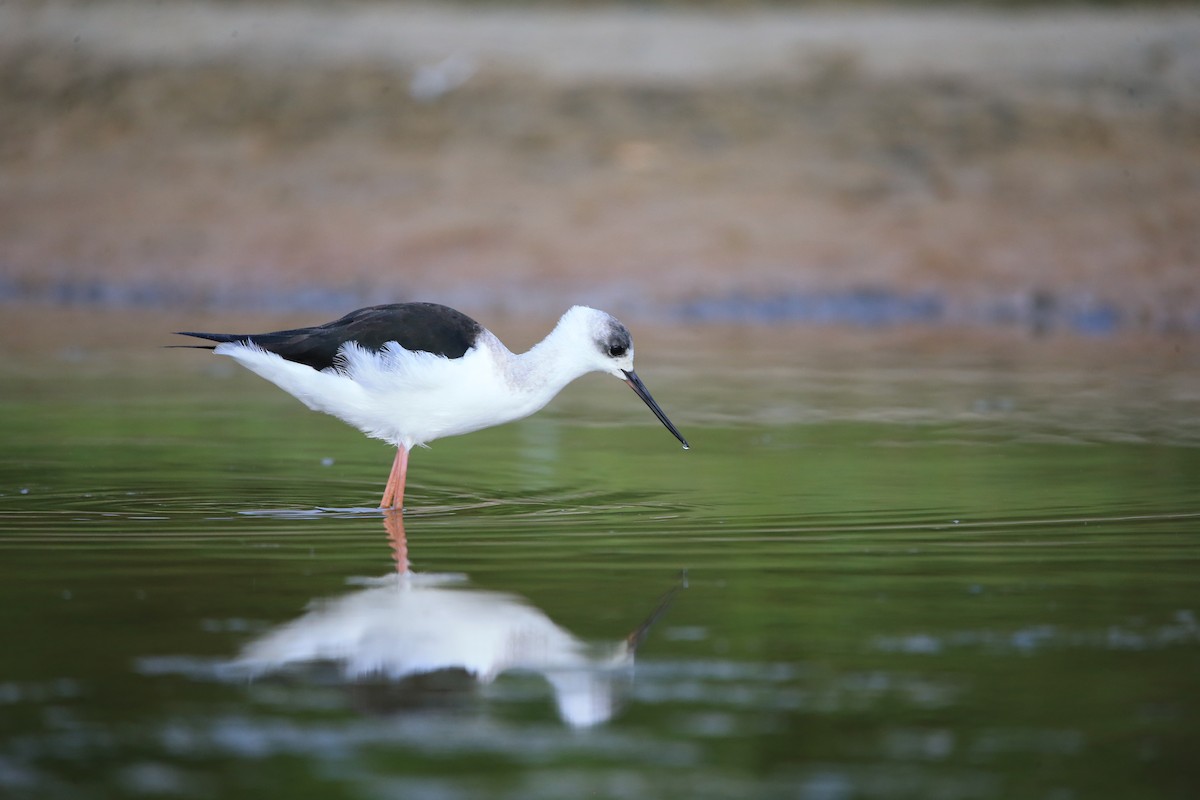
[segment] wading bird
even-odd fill
[[[459,311],[434,303],[399,303],[358,309],[335,321],[318,326],[257,334],[183,332],[179,334],[219,342],[215,345],[195,345],[229,357],[298,398],[311,409],[331,414],[373,437],[392,443],[397,449],[380,508],[402,508],[410,449],[443,437],[467,433],[527,416],[541,409],[572,380],[592,371],[606,372],[624,380],[687,450],[688,443],[663,412],[633,369],[634,348],[628,329],[608,313],[582,306],[569,308],[548,336],[524,354],[514,354],[491,332]]]

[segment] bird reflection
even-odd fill
[[[669,591],[643,623],[618,642],[584,643],[518,595],[467,587],[463,575],[413,573],[409,567],[407,540],[401,511],[387,511],[384,520],[396,566],[396,573],[365,582],[365,588],[336,598],[313,602],[302,617],[273,629],[248,644],[233,665],[255,677],[306,667],[334,666],[351,682],[355,701],[376,711],[394,711],[398,707],[444,703],[458,693],[489,683],[506,670],[541,674],[550,683],[561,719],[575,728],[602,724],[613,716],[631,679],[635,650],[682,584]]]

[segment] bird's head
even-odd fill
[[[640,397],[670,432],[688,449],[689,445],[658,405],[634,370],[634,347],[630,332],[620,321],[605,312],[583,306],[575,306],[565,314],[559,324],[572,329],[587,340],[583,346],[591,370],[605,372],[621,379]]]

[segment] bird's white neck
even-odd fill
[[[516,386],[527,391],[548,393],[547,401],[574,380],[592,370],[591,366],[579,359],[569,342],[569,337],[557,329],[525,353],[513,354],[510,364],[510,376]]]
[[[592,344],[586,341],[577,327],[563,324],[561,320],[551,333],[525,353],[508,355],[508,377],[513,386],[523,393],[538,399],[540,408],[572,381],[598,368],[595,360],[586,357]]]

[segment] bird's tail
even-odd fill
[[[209,340],[220,343],[246,341],[250,339],[249,335],[239,334],[232,334],[201,332],[189,332],[177,331],[176,334]],[[216,345],[202,345],[191,344],[187,345],[167,345],[166,348],[183,349],[200,349],[213,350]]]

